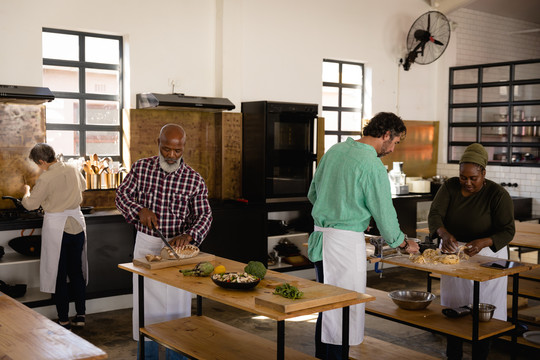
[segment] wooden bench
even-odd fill
[[[376,300],[366,303],[366,313],[407,324],[418,328],[443,334],[452,335],[472,342],[472,316],[467,316],[455,319],[446,317],[442,313],[443,306],[432,302],[426,309],[412,311],[399,308],[389,297],[387,292],[371,288],[367,288],[366,293],[376,297]],[[480,340],[492,337],[514,329],[514,325],[509,322],[493,319],[488,322],[480,322],[478,339]]]
[[[365,336],[362,344],[350,347],[349,352],[349,359],[353,359],[355,360],[376,358],[378,360],[410,359],[421,360],[426,360],[439,359],[436,357],[423,353],[398,345],[381,340],[373,337]]]
[[[235,359],[239,358],[250,359],[261,359],[276,360],[276,343],[232,326],[205,316],[191,316],[161,323],[148,325],[141,329],[146,336],[172,349],[181,350],[184,354],[197,359]],[[285,359],[315,359],[315,358],[286,346],[285,351]]]

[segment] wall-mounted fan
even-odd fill
[[[403,63],[404,70],[409,70],[412,63],[423,64],[428,64],[433,62],[440,57],[447,47],[450,37],[450,24],[445,15],[437,11],[429,11],[418,18],[413,24],[408,32],[407,41],[407,58],[399,60]]]

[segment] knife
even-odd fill
[[[180,257],[169,243],[160,230],[158,229],[154,226],[153,229],[159,236],[161,239],[165,244],[172,252],[176,258],[176,259],[180,260]]]

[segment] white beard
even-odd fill
[[[161,169],[168,173],[171,173],[177,170],[180,166],[182,157],[179,158],[175,163],[171,164],[167,163],[163,155],[160,152],[159,157],[159,161]]]

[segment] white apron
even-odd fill
[[[366,293],[366,253],[364,233],[330,228],[322,228],[315,226],[314,230],[323,232],[323,269],[324,283],[355,291],[361,293]],[[322,312],[322,334],[321,339],[324,344],[342,345],[342,319],[343,311],[341,308]],[[350,307],[349,339],[349,345],[353,346],[362,343],[364,336],[365,312],[365,304],[358,304]]]
[[[450,276],[442,275],[440,285],[441,301],[441,305],[451,308],[465,306],[473,303],[473,281]],[[496,279],[480,282],[479,290],[479,302],[492,304],[496,306],[493,318],[505,321],[507,320],[507,283],[508,285],[507,275]],[[501,248],[498,252],[494,253],[489,247],[484,247],[477,255],[494,257],[502,259],[508,259],[508,252],[507,247]],[[467,245],[464,243],[459,243],[459,245]]]
[[[85,239],[81,258],[83,275],[88,285],[87,241],[86,238],[86,224],[82,213],[79,208],[76,209],[68,209],[62,212],[46,212],[44,216],[41,237],[42,235],[42,244],[40,260],[40,291],[48,293],[55,293],[56,283],[61,247],[65,224],[68,217],[72,217],[76,219],[83,228],[85,235]]]
[[[146,325],[187,317],[191,315],[191,293],[148,278],[144,278],[144,320]],[[137,232],[133,258],[143,258],[148,254],[152,254],[159,255],[164,245],[161,238],[148,235],[141,232]],[[138,275],[133,274],[133,336],[134,340],[139,340],[138,297]]]

